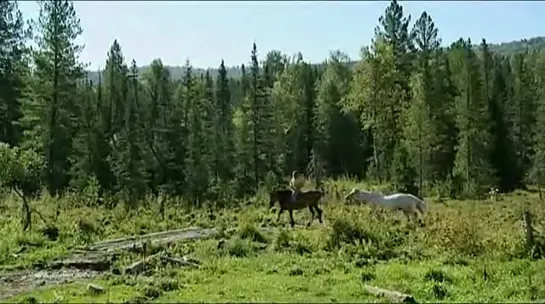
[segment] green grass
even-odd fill
[[[468,265],[449,265],[436,261],[426,261],[410,263],[393,262],[377,264],[373,266],[358,267],[352,263],[329,258],[302,257],[292,254],[268,254],[242,259],[229,257],[216,259],[206,263],[203,269],[182,271],[174,270],[163,273],[155,280],[137,279],[102,279],[94,281],[107,289],[107,293],[97,296],[90,295],[82,283],[73,284],[46,289],[19,296],[9,301],[19,301],[31,295],[41,301],[49,302],[59,298],[69,302],[100,302],[107,301],[116,302],[125,301],[138,296],[152,295],[150,300],[157,302],[268,302],[353,302],[372,301],[377,299],[367,295],[362,291],[362,284],[369,284],[410,293],[421,301],[497,302],[501,301],[520,302],[533,298],[537,299],[545,297],[545,290],[541,287],[532,292],[528,286],[528,273],[543,273],[545,266],[544,262],[513,261],[500,263],[492,263],[485,261],[476,261]],[[533,276],[534,286],[541,286],[545,284],[543,276]],[[486,282],[483,277],[483,263],[488,265],[490,274]],[[175,285],[174,290],[165,289],[162,285]]]
[[[59,202],[49,198],[33,204],[48,218],[54,218],[54,209],[45,206],[60,203],[65,207],[54,224],[61,231],[57,241],[49,240],[39,232],[45,225],[36,219],[32,233],[21,233],[15,201],[10,201],[1,217],[0,235],[4,240],[0,246],[0,261],[5,272],[16,266],[27,267],[63,254],[76,246],[101,240],[193,226],[216,227],[224,232],[222,237],[174,244],[165,249],[177,256],[188,255],[203,262],[199,269],[165,268],[157,265],[152,277],[133,277],[108,274],[91,281],[106,288],[105,294],[92,295],[86,290],[87,281],[42,288],[19,295],[6,301],[28,301],[29,297],[48,302],[109,302],[134,301],[167,302],[360,302],[381,300],[364,293],[362,285],[367,284],[412,294],[418,301],[445,302],[473,302],[494,301],[525,302],[545,299],[545,277],[539,274],[545,272],[545,260],[529,258],[524,246],[524,231],[521,219],[524,208],[528,208],[535,214],[537,234],[542,235],[543,205],[534,193],[516,192],[493,200],[437,202],[430,198],[425,228],[407,224],[403,215],[389,212],[374,213],[367,207],[349,205],[330,197],[323,206],[325,225],[320,225],[316,220],[310,228],[303,227],[310,218],[308,210],[293,213],[298,225],[294,230],[288,227],[288,215],[284,214],[281,223],[275,224],[276,214],[268,210],[263,195],[257,197],[253,205],[236,208],[215,210],[212,217],[209,211],[188,209],[170,204],[164,220],[159,219],[157,206],[151,205],[127,212],[122,205],[111,210],[101,207],[74,207],[78,198],[66,198]],[[140,256],[128,253],[116,262],[117,268],[134,262]],[[350,182],[342,181],[328,186],[332,189],[345,189],[354,185]],[[271,233],[262,231],[261,227],[274,228]]]

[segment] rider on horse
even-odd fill
[[[289,185],[292,189],[293,193],[291,198],[293,203],[294,202],[296,201],[297,194],[300,192],[303,187],[305,183],[305,180],[303,176],[297,174],[297,171],[293,171],[292,174]]]

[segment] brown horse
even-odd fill
[[[322,218],[322,210],[318,207],[318,203],[320,199],[324,196],[324,192],[316,190],[300,192],[297,196],[296,201],[292,202],[292,190],[278,190],[276,191],[270,192],[270,208],[274,207],[274,203],[278,201],[280,206],[280,210],[278,211],[277,222],[280,220],[280,215],[287,209],[289,213],[291,227],[294,227],[295,223],[293,216],[293,210],[298,210],[303,209],[308,207],[312,215],[311,220],[306,226],[310,226],[315,216],[315,210],[318,214],[318,219],[320,223],[323,223]]]

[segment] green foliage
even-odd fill
[[[121,206],[110,208],[103,206],[74,206],[73,198],[63,197],[57,199],[62,214],[54,224],[59,228],[57,241],[41,234],[42,229],[21,233],[13,232],[16,220],[12,216],[16,207],[12,200],[6,200],[6,212],[0,213],[1,229],[0,259],[3,271],[24,267],[26,280],[6,280],[0,291],[1,295],[11,294],[11,286],[18,286],[22,290],[36,286],[31,274],[33,265],[47,266],[51,260],[71,255],[67,249],[79,245],[128,237],[129,241],[139,234],[158,232],[172,227],[176,229],[200,226],[217,226],[221,222],[225,232],[218,237],[165,244],[152,244],[145,256],[165,250],[171,257],[196,259],[201,262],[199,268],[164,265],[159,259],[151,260],[145,276],[105,275],[93,278],[85,278],[85,282],[62,283],[30,290],[6,301],[13,302],[31,295],[41,302],[48,302],[55,298],[63,298],[70,302],[93,301],[121,301],[139,294],[146,294],[158,301],[173,301],[182,297],[184,301],[234,299],[247,301],[261,296],[282,301],[312,297],[316,301],[329,298],[372,301],[378,299],[361,293],[362,283],[409,293],[421,301],[435,301],[441,298],[451,301],[518,300],[526,301],[545,292],[539,274],[545,266],[541,259],[529,259],[523,252],[525,233],[519,220],[522,205],[526,204],[535,216],[536,227],[543,221],[543,206],[536,193],[521,191],[506,196],[496,202],[464,200],[448,200],[441,204],[430,201],[424,227],[415,227],[406,221],[403,215],[394,211],[376,210],[360,205],[348,205],[334,198],[322,206],[327,219],[323,225],[316,224],[304,229],[292,229],[285,223],[283,228],[273,223],[275,215],[265,208],[246,207],[215,210],[214,217],[202,210],[194,210],[188,213],[177,205],[167,204],[164,220],[153,210],[143,207],[128,212]],[[142,259],[142,253],[121,250],[116,252],[115,268],[122,268]],[[328,191],[356,186],[370,188],[374,186],[347,180],[326,180],[324,184]],[[36,205],[36,211],[49,218],[56,212],[51,206],[52,200],[46,196]],[[107,289],[109,294],[90,294],[87,290],[88,280]],[[73,270],[66,268],[59,272],[54,269],[47,270],[51,278],[64,277]],[[297,222],[307,220],[311,217],[307,210],[293,212]],[[92,251],[98,257],[107,249]],[[9,273],[9,277],[18,276],[20,271]],[[479,285],[479,292],[475,294],[475,285]],[[263,237],[271,241],[258,242]]]
[[[260,57],[253,43],[248,64],[229,69],[222,59],[218,68],[205,70],[193,67],[190,61],[180,68],[167,67],[159,57],[140,69],[134,60],[129,65],[118,40],[114,39],[108,52],[104,70],[85,76],[83,64],[78,61],[83,47],[75,42],[83,34],[73,3],[64,1],[40,1],[40,13],[31,32],[26,29],[16,3],[8,0],[1,4],[0,17],[2,42],[0,55],[0,140],[24,151],[34,151],[44,159],[43,181],[51,195],[61,195],[71,191],[86,193],[85,205],[114,204],[118,201],[135,208],[148,194],[163,198],[153,208],[165,216],[165,202],[181,201],[196,206],[236,206],[235,198],[246,198],[258,192],[259,187],[271,188],[284,186],[292,170],[305,171],[319,188],[327,177],[353,176],[391,184],[398,190],[426,196],[433,194],[474,197],[485,195],[492,187],[504,192],[543,183],[541,164],[545,148],[539,131],[542,126],[545,76],[543,69],[542,37],[507,45],[490,45],[483,39],[478,47],[468,40],[460,39],[447,48],[441,47],[440,32],[429,13],[423,11],[413,26],[401,3],[393,0],[386,6],[369,47],[362,49],[360,61],[355,61],[340,51],[332,51],[327,61],[311,65],[300,52],[291,57],[275,49]],[[36,47],[31,51],[25,45],[32,31]]]
[[[71,153],[72,142],[75,134],[74,122],[78,117],[75,103],[72,98],[78,96],[77,91],[78,83],[84,76],[83,70],[84,66],[78,62],[79,54],[83,48],[74,41],[83,33],[72,2],[64,0],[62,1],[41,1],[39,16],[35,25],[37,49],[33,52],[34,70],[33,94],[25,107],[25,116],[37,117],[37,123],[27,126],[33,131],[31,139],[35,144],[39,143],[40,149],[45,157],[47,167],[45,180],[50,193],[57,194],[68,185],[70,165],[69,160]]]
[[[418,163],[410,160],[409,154],[405,145],[399,145],[395,151],[394,156],[394,160],[392,168],[393,183],[395,188],[397,192],[408,193],[415,195],[419,195],[420,191],[419,187],[416,184],[417,177],[417,173],[413,164]]]
[[[18,147],[11,147],[4,143],[0,143],[0,182],[4,187],[8,187],[16,191],[21,195],[28,197],[38,194],[40,190],[41,173],[43,173],[44,165],[43,159],[39,154],[32,150],[26,149],[22,149]]]

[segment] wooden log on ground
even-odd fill
[[[130,274],[134,275],[143,272],[148,263],[155,258],[160,255],[164,254],[164,252],[160,252],[153,255],[147,257],[141,260],[137,261],[130,265],[124,268],[123,273],[126,274]]]
[[[109,270],[112,264],[111,259],[105,257],[99,258],[77,257],[69,257],[71,258],[60,260],[54,261],[48,264],[46,268],[55,269],[68,268],[72,268],[82,270],[105,271]]]
[[[157,243],[173,241],[197,239],[209,237],[217,232],[215,228],[208,229],[195,227],[188,228],[152,233],[139,236],[134,236],[99,242],[86,249],[91,250],[98,250],[121,249],[126,249],[133,246],[134,243],[141,243],[149,240],[153,243],[157,242]]]
[[[364,285],[363,288],[366,293],[374,295],[378,297],[383,297],[394,303],[417,303],[413,296],[406,294],[400,293],[402,292],[388,290],[373,286],[368,285]]]

